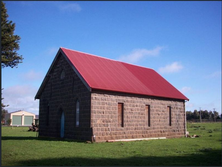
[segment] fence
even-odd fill
[[[192,123],[196,122],[197,123],[201,122],[206,123],[220,122],[222,122],[222,119],[214,119],[216,120],[210,119],[202,119],[200,122],[200,119],[193,119],[191,120],[187,120],[187,122]]]

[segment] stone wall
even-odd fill
[[[64,111],[65,119],[65,133],[64,138],[68,138],[80,140],[91,140],[92,133],[92,129],[90,127],[90,92],[79,78],[70,65],[67,60],[64,56],[60,55],[54,65],[51,71],[50,70],[49,78],[42,92],[40,99],[40,104],[39,123],[40,129],[39,136],[49,137],[53,137],[60,138],[61,114]],[[79,117],[80,121],[79,127],[76,127],[76,101],[79,100],[80,104],[80,113]],[[63,75],[61,80],[61,74]]]
[[[95,139],[97,142],[116,139],[126,139],[141,138],[164,137],[179,137],[184,136],[185,132],[185,109],[184,100],[163,99],[159,98],[151,97],[140,96],[110,92],[111,93],[94,91],[91,95],[91,125],[93,129],[93,135],[95,135]],[[123,103],[124,121],[124,126],[122,127],[118,125],[118,103]],[[146,105],[150,105],[150,126],[148,126],[148,120],[146,112]],[[171,127],[169,124],[169,113],[167,109],[167,105],[171,107]]]

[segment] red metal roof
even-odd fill
[[[190,100],[185,96],[155,71],[152,69],[138,66],[126,63],[105,58],[89,54],[67,49],[61,47],[61,49],[83,78],[91,89],[95,89],[112,91],[144,95],[154,96],[177,99]]]

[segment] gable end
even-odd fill
[[[60,48],[56,55],[56,56],[53,61],[43,81],[35,97],[35,99],[40,99],[40,97],[45,87],[51,76],[51,74],[50,76],[52,70],[54,66],[58,60],[59,57],[62,56],[63,56],[68,63],[72,68],[73,70],[77,75],[89,91],[91,91],[91,89],[87,83],[78,71],[70,61],[62,50],[61,48]]]

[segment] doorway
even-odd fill
[[[65,118],[63,110],[61,114],[61,119],[60,132],[60,137],[63,138],[64,138],[65,128]]]

